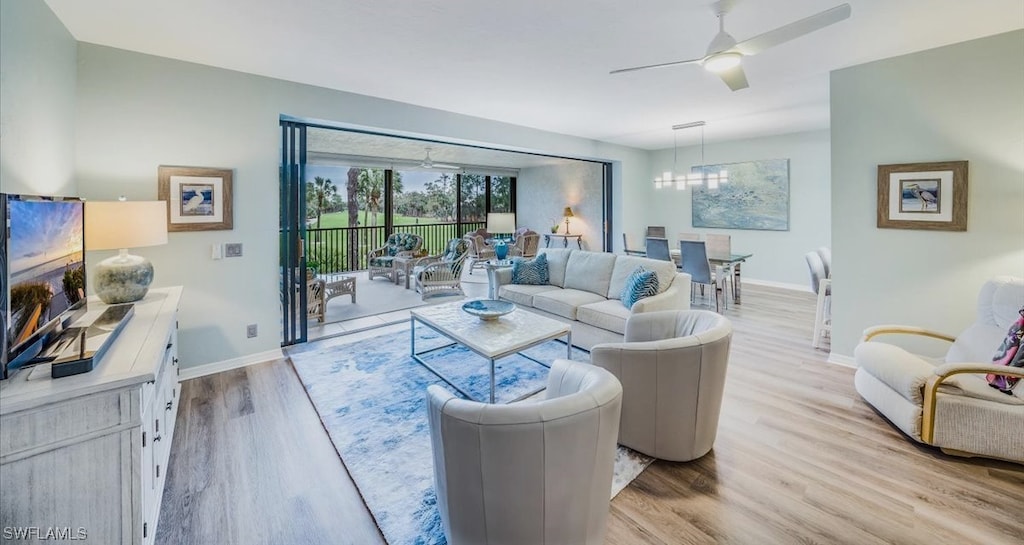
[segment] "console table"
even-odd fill
[[[545,240],[545,247],[550,247],[551,241],[553,239],[563,239],[563,247],[567,247],[570,239],[575,239],[579,249],[583,250],[581,240],[582,234],[544,234]]]
[[[0,527],[37,528],[43,538],[48,531],[86,539],[88,543],[150,545],[154,539],[179,400],[176,318],[182,287],[151,290],[144,299],[135,303],[133,316],[92,372],[56,379],[50,378],[48,364],[17,370],[8,380],[0,381],[0,478],[4,489],[0,501]],[[93,296],[82,322],[87,323],[99,315],[106,306]]]

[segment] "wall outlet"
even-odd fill
[[[246,332],[247,338],[252,338],[257,337],[258,333],[257,324],[250,324],[246,326]]]
[[[224,245],[225,252],[224,250],[225,257],[229,258],[234,257],[241,257],[243,254],[242,247],[242,243],[228,243]]]

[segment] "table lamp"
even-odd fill
[[[569,218],[574,217],[573,212],[569,206],[566,206],[563,211],[563,217],[565,217],[566,231],[566,235],[570,234],[569,229]]]
[[[143,257],[128,254],[128,248],[134,248],[167,244],[167,203],[163,201],[126,201],[123,197],[117,202],[86,202],[85,215],[85,250],[98,250],[119,249],[119,255],[104,260],[96,265],[93,278],[93,283],[96,293],[103,302],[109,304],[133,302],[142,299],[146,294],[153,278],[153,267],[151,262]]]
[[[488,213],[487,218],[487,231],[493,236],[500,234],[511,234],[516,230],[515,213]],[[506,259],[508,248],[503,238],[495,237],[495,241],[494,245],[495,255],[499,260]]]

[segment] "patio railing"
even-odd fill
[[[368,266],[367,255],[371,250],[383,246],[388,236],[383,226],[376,227],[352,227],[307,229],[305,250],[307,262],[314,261],[319,264],[319,271],[323,273],[365,270]],[[431,255],[440,253],[444,248],[450,239],[460,237],[466,233],[485,227],[485,222],[469,222],[467,223],[442,223],[398,225],[394,227],[393,232],[406,232],[420,235],[424,240],[423,248]]]

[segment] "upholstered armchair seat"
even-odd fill
[[[427,387],[428,415],[432,444],[437,505],[449,545],[594,545],[604,543],[623,389],[616,378],[602,369],[582,363],[556,359],[548,376],[546,400],[495,405],[460,399],[438,385]]]
[[[371,280],[378,276],[384,277],[396,282],[396,273],[393,266],[395,257],[418,257],[426,255],[421,249],[424,239],[418,235],[410,233],[393,233],[388,237],[384,246],[371,250],[367,256],[368,270],[368,279]]]
[[[618,443],[651,456],[672,461],[689,461],[703,456],[712,448],[716,435],[726,375],[732,332],[731,322],[722,315],[710,311],[689,310],[685,311],[660,311],[631,315],[626,324],[625,342],[594,345],[591,354],[592,363],[611,372],[623,384],[623,400]]]
[[[969,456],[979,455],[1024,463],[1024,379],[1007,394],[991,387],[985,378],[986,373],[1024,377],[1024,369],[992,365],[991,360],[1024,304],[1024,278],[998,277],[985,283],[978,296],[978,314],[975,322],[957,336],[912,326],[884,325],[868,328],[854,353],[858,368],[855,377],[855,387],[862,397],[913,440],[938,447],[950,454]],[[878,338],[892,335],[927,337],[951,343],[943,358],[922,357],[894,344],[882,342]]]

